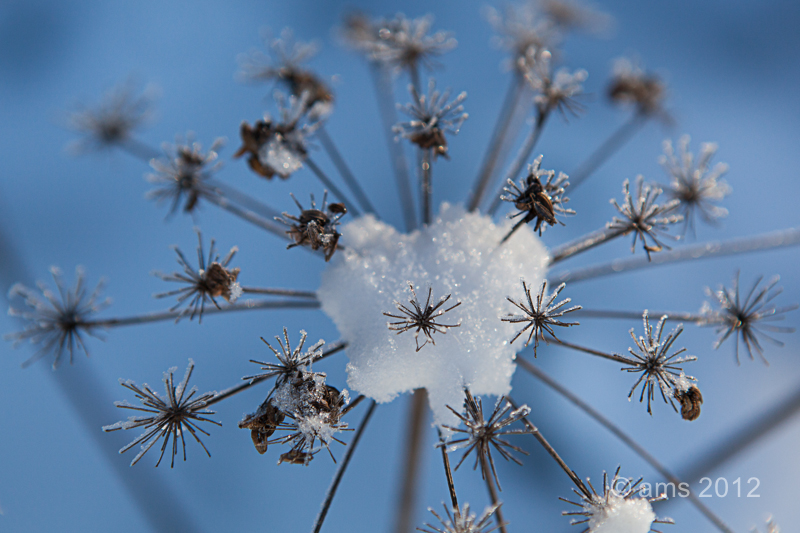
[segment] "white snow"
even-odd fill
[[[532,287],[539,287],[545,277],[549,253],[528,225],[522,227],[499,249],[498,245],[512,225],[509,220],[498,226],[488,217],[444,203],[435,222],[410,234],[402,234],[371,216],[362,217],[342,227],[341,250],[333,257],[317,292],[323,310],[335,323],[343,340],[348,342],[348,387],[379,402],[389,402],[399,394],[423,387],[427,389],[435,424],[458,425],[458,420],[445,406],[462,410],[464,386],[477,395],[501,395],[509,393],[515,354],[521,346],[508,344],[518,326],[499,320],[514,309],[505,297],[523,297],[521,277]],[[462,302],[460,306],[438,318],[437,323],[461,325],[433,335],[435,345],[429,343],[417,353],[413,330],[399,333],[390,330],[385,312],[399,315],[396,302],[409,306],[409,282],[413,283],[422,305],[431,286],[434,305],[442,296],[453,295],[443,308]]]
[[[649,501],[645,498],[624,498],[611,488],[607,501],[603,500],[585,505],[585,511],[593,513],[588,523],[590,533],[648,533],[656,516]]]

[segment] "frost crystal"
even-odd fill
[[[423,387],[428,390],[430,403],[436,424],[458,425],[458,419],[445,405],[461,405],[464,386],[476,395],[504,395],[509,393],[516,349],[508,343],[515,333],[514,325],[499,320],[507,311],[506,296],[516,291],[522,277],[535,286],[540,286],[545,276],[549,253],[529,227],[520,228],[514,240],[498,246],[511,224],[495,225],[489,217],[467,212],[460,207],[443,204],[440,215],[431,225],[407,235],[398,233],[395,229],[368,216],[350,223],[341,230],[345,250],[333,258],[317,293],[324,311],[336,324],[342,337],[348,340],[348,387],[380,402],[389,402],[399,394]],[[395,302],[409,301],[408,281],[419,287],[431,287],[435,295],[448,294],[462,305],[447,313],[450,323],[461,325],[436,338],[436,344],[417,352],[413,335],[398,335],[387,327],[387,317],[382,313],[396,309]]]

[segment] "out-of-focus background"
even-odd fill
[[[90,285],[103,276],[115,304],[101,316],[131,315],[166,307],[150,295],[166,288],[150,271],[176,269],[171,244],[191,253],[195,246],[194,223],[225,250],[236,244],[242,281],[251,285],[316,289],[323,263],[208,205],[193,219],[180,213],[165,222],[166,208],[145,200],[147,164],[117,150],[74,158],[64,149],[76,136],[64,128],[67,110],[98,101],[104,91],[128,78],[160,87],[156,118],[139,138],[153,147],[191,130],[206,147],[218,136],[228,137],[219,178],[284,210],[292,210],[290,190],[302,198],[321,188],[306,169],[284,182],[264,182],[231,156],[238,146],[238,126],[273,109],[270,86],[244,86],[235,80],[237,54],[262,46],[259,29],[293,27],[299,40],[318,39],[322,48],[310,65],[333,85],[337,106],[327,128],[384,217],[399,226],[401,217],[367,64],[337,41],[335,29],[349,8],[377,15],[434,13],[436,29],[453,30],[459,43],[434,73],[440,85],[467,91],[469,119],[450,143],[451,160],[435,164],[435,201],[465,201],[502,101],[510,76],[499,67],[505,53],[490,47],[491,30],[481,14],[482,2],[213,2],[72,2],[7,0],[0,5],[0,134],[3,164],[0,174],[0,228],[8,241],[2,257],[4,290],[15,280],[47,279],[49,265],[61,265],[70,284],[76,264],[84,265]],[[203,440],[213,455],[209,460],[195,442],[187,443],[189,461],[155,469],[153,451],[131,470],[132,455],[111,453],[139,434],[101,434],[100,426],[128,417],[111,402],[134,397],[116,383],[119,377],[160,386],[162,372],[176,365],[181,376],[190,356],[197,364],[192,382],[202,391],[227,388],[255,369],[247,360],[273,357],[258,338],[306,328],[311,339],[338,340],[334,325],[319,311],[263,312],[207,317],[202,326],[190,321],[110,330],[105,342],[90,340],[91,359],[81,354],[52,374],[48,358],[24,370],[19,366],[33,351],[2,346],[0,374],[0,531],[144,531],[151,527],[124,487],[124,477],[148,485],[163,505],[158,519],[164,529],[297,531],[310,527],[336,466],[323,453],[308,467],[276,464],[278,450],[259,456],[237,422],[261,403],[268,387],[256,388],[216,406],[219,427]],[[677,1],[666,3],[602,2],[595,6],[616,18],[615,30],[605,39],[573,34],[564,45],[563,65],[588,69],[586,114],[566,122],[554,116],[536,150],[545,155],[543,167],[569,172],[628,116],[607,104],[602,95],[614,57],[633,54],[667,81],[675,127],[649,125],[571,197],[578,215],[544,234],[547,245],[559,244],[599,227],[614,214],[608,198],[619,198],[622,180],[640,174],[663,183],[668,179],[656,162],[664,138],[690,133],[694,151],[706,140],[719,142],[717,161],[727,162],[733,194],[723,203],[731,212],[720,228],[698,225],[697,241],[744,236],[797,225],[800,66],[798,62],[800,5],[789,1]],[[689,424],[661,403],[649,417],[644,406],[626,399],[633,378],[610,363],[552,347],[540,350],[538,364],[631,434],[665,464],[680,472],[796,391],[800,380],[797,334],[784,336],[786,347],[765,346],[770,366],[744,358],[737,368],[731,341],[713,352],[714,331],[688,325],[679,343],[700,359],[686,368],[699,379],[705,399],[701,419]],[[568,286],[568,296],[585,307],[698,311],[704,299],[703,287],[729,284],[738,268],[746,287],[759,275],[782,274],[783,305],[800,301],[797,248],[662,267]],[[704,500],[737,531],[747,531],[771,513],[788,532],[799,521],[798,494],[800,424],[796,416],[709,476],[728,480],[729,494]],[[392,521],[403,452],[406,396],[378,409],[335,500],[324,530],[389,530]],[[597,480],[621,463],[623,474],[661,482],[660,477],[599,426],[520,370],[514,378],[514,396],[533,407],[532,419],[579,475]],[[522,468],[499,461],[505,516],[514,531],[578,531],[559,513],[568,506],[556,498],[571,496],[569,482],[530,437],[514,441],[532,452]],[[628,328],[641,329],[640,321],[587,320],[564,337],[604,350],[622,352],[629,346]],[[416,525],[430,520],[425,510],[448,498],[440,464],[428,446]],[[678,522],[664,531],[713,531],[708,522],[683,500],[655,509]],[[485,489],[468,461],[455,476],[461,499],[480,511],[486,503]],[[574,261],[575,266],[630,255],[629,240],[621,239]],[[345,387],[345,356],[336,356],[319,365],[333,385]],[[2,332],[16,331],[18,325],[9,317],[0,319]],[[403,76],[396,83],[398,99],[408,100]],[[785,325],[796,326],[800,315],[791,312]],[[333,175],[333,168],[321,152],[316,156]],[[757,498],[745,497],[755,483],[758,478]],[[348,416],[355,425],[364,408]],[[741,498],[733,482],[741,478]]]

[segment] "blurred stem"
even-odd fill
[[[392,129],[397,120],[391,83],[390,74],[380,64],[373,62],[370,69],[376,93],[381,118],[396,182],[406,230],[410,232],[417,227],[413,198],[406,157],[401,145],[395,141]]]
[[[489,493],[492,504],[496,508],[495,515],[499,530],[502,533],[507,533],[506,526],[500,506],[501,505],[494,482],[492,473],[485,458],[484,454],[479,454],[482,473],[484,479]]]
[[[143,161],[149,164],[150,160],[156,158],[161,157],[163,154],[158,150],[134,138],[128,138],[116,144],[118,147],[130,155]]]
[[[624,145],[647,121],[648,115],[637,111],[632,115],[599,146],[570,176],[570,190],[573,190],[590,176],[606,161]]]
[[[421,191],[422,219],[423,226],[430,224],[432,216],[431,208],[432,186],[432,179],[431,156],[432,149],[426,149],[420,148],[420,159],[421,181],[420,179]]]
[[[514,181],[527,160],[529,159],[539,139],[550,113],[550,109],[541,110],[537,107],[537,118],[533,128],[526,138],[515,159],[512,163],[492,203],[487,211],[488,216],[493,216],[502,202],[501,198],[505,184],[509,181]]]
[[[600,424],[619,439],[635,453],[652,467],[662,476],[677,487],[681,487],[681,481],[644,448],[598,411],[593,408],[571,392],[562,386],[536,366],[523,358],[517,357],[516,362],[525,370],[572,403]],[[688,497],[691,503],[721,531],[725,533],[732,533],[729,527],[709,509],[701,501],[691,490],[686,482],[686,489],[689,493]]]
[[[724,241],[712,241],[683,247],[667,252],[663,252],[652,255],[652,260],[642,257],[627,259],[618,259],[611,262],[578,269],[572,271],[566,270],[551,277],[547,282],[557,284],[564,282],[576,282],[661,265],[693,260],[732,255],[791,247],[800,244],[800,228],[791,228],[762,234],[756,236]]]
[[[634,311],[584,309],[573,311],[574,315],[569,316],[579,317],[617,319],[626,319],[641,320],[644,312]],[[655,317],[668,316],[667,320],[687,322],[703,322],[714,323],[716,319],[712,316],[685,312],[677,312],[649,311],[649,315]]]
[[[573,470],[569,468],[557,452],[541,434],[536,426],[534,426],[526,417],[522,417],[522,421],[531,434],[537,440],[564,471],[580,491],[591,500],[592,494],[582,481]],[[519,409],[519,405],[510,397],[506,397],[514,409]]]
[[[378,219],[380,218],[365,193],[352,173],[323,125],[317,131],[317,135],[327,153],[348,187],[355,197],[361,207],[365,212],[374,214]]]
[[[210,178],[205,182],[214,189],[221,196],[240,204],[241,206],[251,210],[260,216],[270,221],[281,214],[278,210],[261,202],[247,194],[238,190],[231,186]]]
[[[406,429],[407,440],[406,445],[406,453],[403,464],[401,489],[395,521],[395,533],[408,533],[412,527],[418,486],[418,481],[422,457],[422,443],[426,418],[427,393],[425,389],[416,389],[412,395],[409,410],[408,423]]]
[[[310,157],[307,157],[304,161],[321,182],[339,201],[344,203],[347,209],[355,216],[359,216],[360,212],[354,203],[349,200],[330,180],[324,172],[312,161]]]
[[[502,147],[508,133],[514,113],[518,106],[524,87],[524,79],[519,70],[515,70],[507,91],[494,129],[478,175],[472,190],[468,204],[468,210],[473,211],[478,208],[488,185],[492,178],[495,166],[498,162]]]
[[[624,229],[611,230],[604,228],[560,246],[552,250],[549,266],[574,256],[623,235],[632,230]]]
[[[239,384],[224,390],[218,393],[208,401],[206,405],[212,405],[226,399],[252,387],[270,378],[268,377],[261,377],[252,379]],[[341,341],[330,344],[320,357],[313,361],[316,362],[341,351],[347,347],[347,342]]]
[[[625,364],[633,364],[636,362],[621,355],[611,354],[590,348],[563,341],[549,335],[545,341],[550,342],[578,351]],[[637,317],[641,320],[641,314]]]
[[[291,296],[295,297],[316,299],[316,293],[313,291],[307,291],[288,289],[268,288],[242,287],[242,293],[261,294]]]
[[[238,217],[287,241],[288,237],[285,230],[274,222],[269,221],[250,211],[231,203],[227,199],[215,194],[203,195],[204,199]]]

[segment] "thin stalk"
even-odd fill
[[[310,168],[320,181],[337,199],[345,204],[348,210],[352,212],[352,215],[359,216],[360,212],[353,202],[350,201],[330,180],[327,176],[310,158],[306,158],[305,161],[306,165]]]
[[[440,444],[440,448],[442,455],[446,478],[452,507],[455,512],[459,512],[459,507],[450,465],[449,458],[446,448],[446,444],[443,440]]]
[[[321,126],[317,131],[317,135],[330,158],[348,187],[355,197],[362,209],[367,213],[375,214],[376,218],[380,218],[363,190],[347,165],[334,143],[332,139],[328,134],[324,126]]]
[[[313,291],[307,291],[288,289],[270,288],[242,287],[242,293],[276,295],[316,299],[316,293]]]
[[[253,212],[233,204],[226,199],[216,194],[204,195],[203,198],[223,209],[254,225],[286,240],[289,239],[285,230],[280,226],[259,216]]]
[[[557,382],[532,363],[518,356],[516,362],[525,370],[587,414],[619,439],[635,453],[652,467],[662,476],[677,487],[681,486],[681,480],[664,466],[644,448],[603,415]],[[692,504],[714,524],[717,528],[726,533],[732,533],[729,527],[707,507],[701,501],[689,487],[687,482],[686,488],[689,492],[688,498]]]
[[[524,78],[516,69],[507,91],[496,123],[479,172],[472,189],[468,203],[468,210],[473,211],[477,209],[481,201],[492,176],[497,163],[515,111],[518,106],[524,87]]]
[[[312,531],[314,533],[319,533],[331,504],[342,478],[347,468],[359,441],[374,411],[377,404],[374,400],[371,400],[366,412],[360,424],[353,437],[342,461],[337,470],[323,502],[322,507],[315,521]]]
[[[487,489],[489,493],[492,505],[496,507],[495,516],[500,533],[507,533],[506,526],[500,506],[501,502],[500,502],[494,482],[492,473],[482,453],[480,459],[482,475],[486,483]]]
[[[606,161],[624,145],[647,121],[648,115],[639,112],[635,112],[596,149],[570,176],[570,190],[574,190],[578,185],[584,181],[591,175]]]
[[[725,241],[713,241],[679,248],[672,251],[653,254],[650,261],[644,257],[625,259],[618,259],[611,262],[569,271],[563,271],[550,278],[556,285],[562,282],[576,282],[634,270],[685,261],[771,250],[800,245],[800,228],[790,228],[759,235]]]
[[[547,341],[578,351],[625,364],[633,364],[632,360],[623,356],[608,353],[596,350],[557,339],[551,336],[548,336]],[[637,318],[641,319],[641,315]]]
[[[422,222],[424,226],[430,224],[432,216],[431,200],[432,194],[432,179],[431,156],[431,149],[424,149],[420,148],[420,175],[422,215]]]
[[[421,83],[420,79],[418,66],[416,62],[408,64],[408,70],[410,79],[413,86],[417,94],[421,96]]]
[[[345,407],[341,410],[341,416],[343,416],[356,407],[366,398],[363,394],[360,394]]]
[[[522,417],[522,421],[531,434],[536,439],[563,470],[581,492],[589,498],[591,498],[592,494],[575,472],[571,469],[568,466],[556,451],[549,443],[540,432],[537,427],[532,424],[526,417]],[[511,398],[507,396],[506,399],[510,402],[514,409],[519,409],[519,405]]]
[[[321,304],[317,301],[289,300],[271,300],[258,301],[248,300],[244,302],[232,304],[219,308],[214,307],[203,310],[203,315],[259,309],[315,308],[319,308]],[[171,311],[157,312],[127,317],[91,320],[79,323],[77,327],[113,327],[135,325],[157,322],[175,319],[181,316],[182,311],[177,310]]]
[[[552,265],[607,242],[626,233],[624,229],[611,230],[603,228],[552,250],[549,265]]]
[[[427,393],[425,389],[416,389],[412,395],[406,431],[407,436],[406,449],[402,473],[402,483],[395,521],[395,533],[408,533],[412,525],[416,500],[419,473],[421,464],[422,446],[426,416]]]
[[[134,138],[127,138],[116,145],[121,149],[130,155],[139,159],[149,164],[151,159],[158,158],[163,155],[160,151]]]
[[[744,424],[742,429],[736,431],[731,434],[719,439],[718,444],[709,448],[710,451],[702,455],[693,463],[686,468],[682,469],[684,479],[696,481],[724,464],[728,461],[764,438],[771,432],[789,420],[800,411],[800,388],[787,397],[760,413]]]
[[[266,377],[261,377],[246,381],[245,381],[222,391],[218,393],[208,401],[206,405],[212,405],[226,399],[252,387],[270,378]],[[341,351],[347,347],[347,342],[341,341],[330,344],[320,357],[313,361],[316,362]]]
[[[213,188],[221,196],[235,202],[261,216],[269,220],[281,215],[279,211],[238,190],[231,186],[217,181],[213,179],[207,179],[206,183]]]
[[[501,198],[505,184],[510,180],[514,182],[525,163],[530,157],[539,139],[548,118],[550,114],[549,110],[541,111],[540,109],[537,113],[537,119],[533,128],[525,140],[503,181],[500,186],[500,188],[487,212],[488,215],[493,216],[502,202]]]
[[[583,309],[574,311],[570,316],[606,319],[626,319],[641,320],[643,312],[633,311],[603,310],[595,309]],[[649,311],[649,315],[655,317],[661,317],[666,315],[670,321],[693,322],[697,323],[702,322],[714,322],[714,316],[683,312],[675,312]]]
[[[397,121],[396,113],[389,75],[387,71],[377,63],[372,63],[370,68],[376,93],[383,129],[386,135],[388,149],[397,187],[405,225],[407,231],[413,231],[417,226],[411,183],[409,177],[408,165],[404,151],[401,145],[395,141],[392,128]]]

